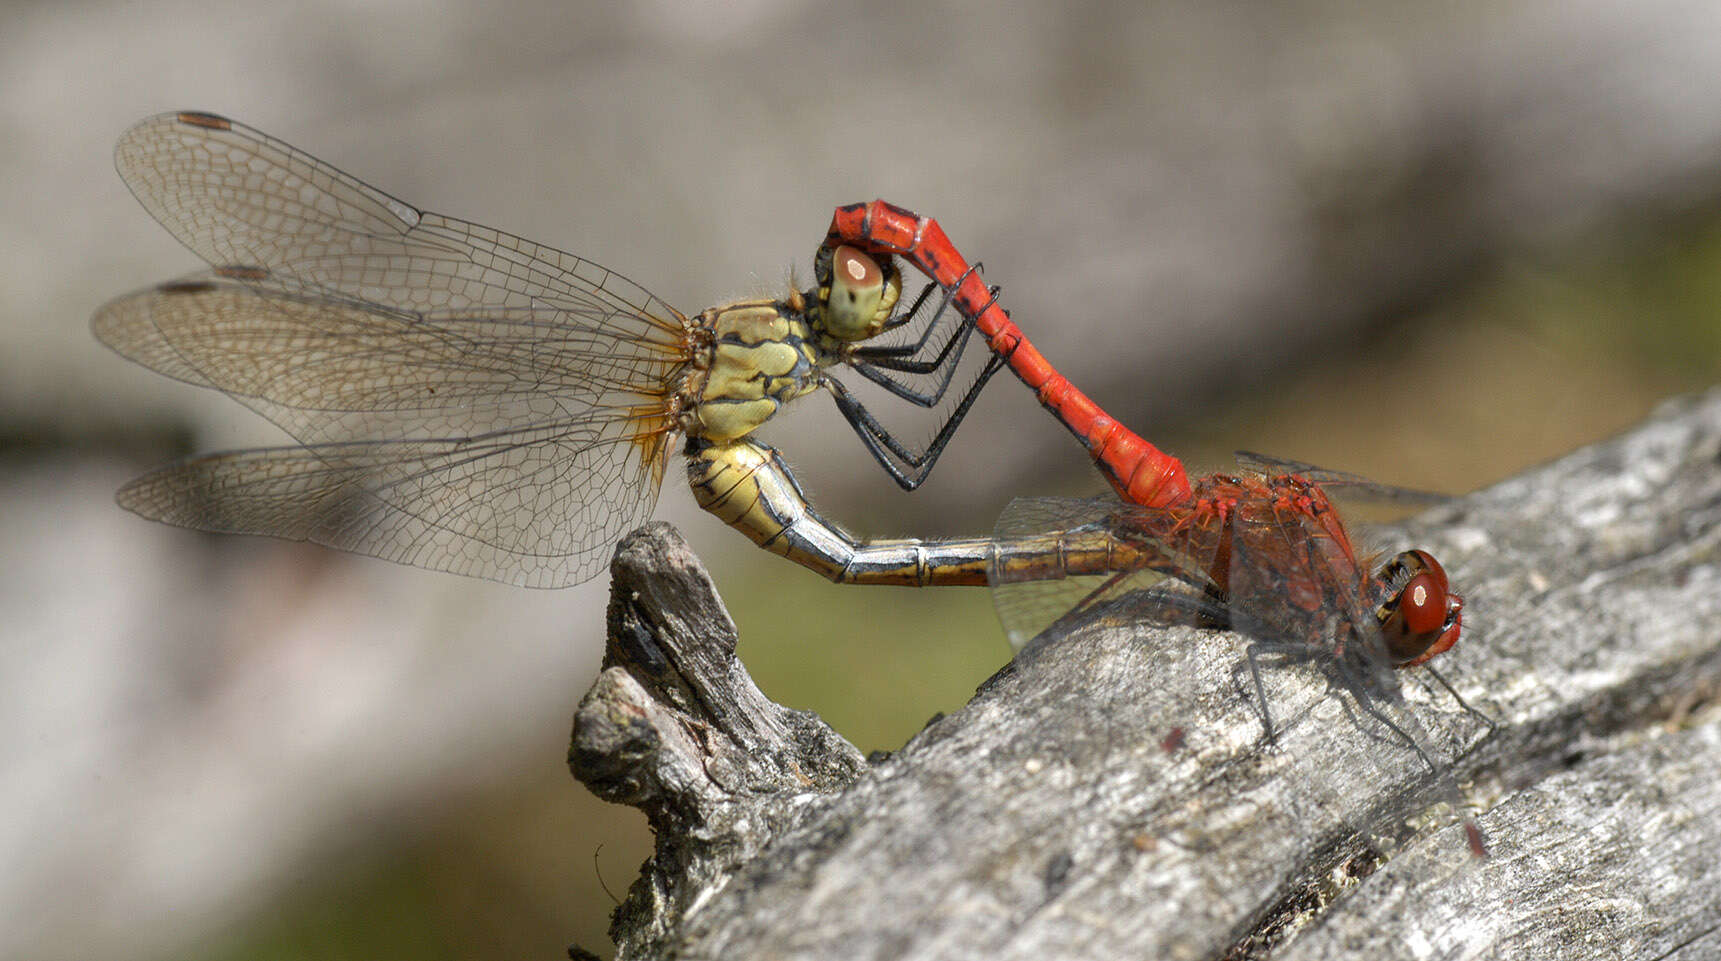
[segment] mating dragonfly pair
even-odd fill
[[[472,223],[420,210],[252,128],[206,113],[155,116],[124,133],[115,153],[122,178],[153,216],[210,265],[210,270],[117,299],[95,314],[95,336],[127,358],[182,381],[222,391],[284,428],[299,444],[195,456],[140,477],[118,491],[121,505],[146,517],[192,528],[302,539],[412,565],[544,588],[580,583],[601,571],[618,536],[648,518],[678,440],[697,502],[759,544],[841,583],[1001,586],[1095,575],[1104,579],[1085,606],[1128,595],[1143,616],[1241,630],[1263,651],[1323,665],[1366,709],[1397,696],[1393,670],[1422,664],[1457,642],[1463,602],[1432,555],[1411,549],[1372,569],[1355,548],[1323,488],[1356,479],[1245,454],[1240,472],[1190,479],[1182,464],[1111,418],[1048,363],[934,221],[879,201],[838,208],[816,258],[814,288],[683,314],[622,276],[587,260]],[[753,436],[785,403],[823,389],[891,477],[910,490],[924,480],[989,377],[1007,365],[1081,441],[1122,500],[1021,502],[1003,538],[859,541],[813,511],[780,455]],[[948,408],[931,442],[916,448],[893,435],[834,373],[848,369],[913,405]],[[957,365],[976,331],[991,355],[978,375],[948,403]],[[901,259],[931,281],[904,307]],[[1013,642],[1026,640],[1012,615]]]

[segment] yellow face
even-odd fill
[[[853,247],[839,245],[832,253],[829,287],[822,291],[821,327],[830,337],[849,342],[867,340],[881,332],[902,294],[900,273],[892,266],[882,265],[871,256]]]

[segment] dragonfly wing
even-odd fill
[[[410,311],[549,304],[672,322],[679,314],[630,280],[588,260],[487,227],[421,210],[295,148],[239,122],[201,113],[168,113],[149,118],[124,132],[116,147],[116,166],[131,191],[158,221],[209,264],[240,280],[253,268],[394,309]]]
[[[1105,587],[1108,578],[1084,576],[1035,581],[1016,581],[997,584],[993,589],[994,606],[1012,649],[1021,650],[1052,626],[1071,614],[1085,611],[1090,597]]]
[[[1435,506],[1452,500],[1449,495],[1381,484],[1355,474],[1328,469],[1301,462],[1248,451],[1236,451],[1234,457],[1244,470],[1267,477],[1298,475],[1319,484],[1347,502],[1358,501],[1415,507]]]
[[[1267,662],[1308,663],[1319,669],[1332,685],[1350,698],[1346,710],[1362,732],[1373,741],[1412,754],[1436,771],[1442,750],[1406,702],[1392,656],[1383,639],[1367,593],[1369,577],[1348,549],[1309,516],[1282,506],[1254,504],[1240,511],[1234,522],[1231,615],[1233,627],[1250,637]]]
[[[663,331],[652,340],[629,340],[631,357],[614,355],[616,329],[604,323],[615,316],[583,317],[560,307],[492,307],[407,313],[369,302],[309,291],[275,279],[244,283],[205,273],[120,297],[99,309],[91,325],[97,338],[125,357],[175,379],[223,391],[258,410],[305,444],[399,436],[441,437],[480,434],[544,423],[631,421],[639,430],[664,419],[664,404],[686,361],[678,340]]]
[[[995,609],[1013,649],[1019,650],[1078,605],[1105,581],[1105,577],[1068,576],[1056,557],[1056,537],[1067,531],[1099,524],[1117,503],[1100,500],[1057,498],[1015,498],[1009,503],[994,528],[995,559],[989,575]],[[1040,571],[1014,569],[1012,562],[1019,557],[1046,563]]]
[[[1013,646],[1019,650],[1054,625],[1097,617],[1115,622],[1210,623],[1223,616],[1223,611],[1208,600],[1211,581],[1205,571],[1205,561],[1187,556],[1174,536],[1166,512],[1105,499],[1019,498],[1011,502],[995,529],[995,559],[991,578],[995,607]],[[1082,562],[1082,557],[1097,558],[1102,552],[1118,563],[1106,567]]]
[[[1285,474],[1298,474],[1306,476],[1314,474],[1330,475],[1336,477],[1348,477],[1352,476],[1324,469],[1308,463],[1251,451],[1238,450],[1234,452],[1234,458],[1244,470],[1268,476],[1275,476]]]
[[[1122,505],[1118,500],[1099,498],[1017,497],[1009,503],[994,528],[994,536],[1001,542],[1014,542],[1047,534],[1106,525]]]
[[[686,319],[636,284],[591,262],[490,228],[422,211],[245,125],[204,114],[166,114],[128,129],[115,151],[119,172],[147,210],[215,270],[121,298],[100,309],[92,323],[97,337],[123,355],[181,381],[224,391],[283,427],[309,449],[238,452],[182,462],[142,479],[122,491],[122,501],[140,513],[198,527],[298,537],[424,566],[537,585],[577,582],[601,569],[615,536],[649,516],[675,431],[668,402],[687,360]],[[462,543],[444,561],[435,555],[449,539]],[[305,527],[287,515],[309,511]]]
[[[641,523],[649,515],[654,497],[592,498],[582,482],[614,467],[613,443],[597,443],[547,427],[478,439],[360,442],[234,451],[183,459],[122,486],[116,498],[123,507],[155,520],[203,530],[264,535],[301,540],[426,568],[487,578],[530,587],[559,587],[585,581],[603,569],[618,534]]]
[[[1233,511],[1229,581],[1234,627],[1272,649],[1294,651],[1314,660],[1342,646],[1355,646],[1355,639],[1371,633],[1371,620],[1364,605],[1368,574],[1362,570],[1342,526],[1324,502],[1313,513],[1293,497],[1266,496],[1238,504]]]
[[[229,393],[313,448],[308,457],[219,455],[169,467],[122,491],[122,503],[143,514],[187,526],[307,539],[422,566],[451,569],[515,583],[575,583],[599,572],[616,537],[650,516],[676,427],[667,420],[664,396],[682,361],[671,349],[624,364],[576,337],[562,308],[477,308],[409,314],[365,302],[306,292],[272,280],[248,284],[204,274],[123,297],[100,309],[92,324],[98,338],[126,357],[174,378]],[[318,518],[337,489],[336,503],[368,503],[363,515],[392,512],[395,520],[364,536],[313,519],[315,536],[297,529],[288,514],[301,509]],[[445,563],[436,557],[439,544],[459,537],[471,540],[480,562],[453,550]],[[216,498],[242,497],[249,520],[236,524]],[[452,519],[421,523],[441,510],[454,504]],[[416,530],[425,541],[415,550],[400,544]],[[485,488],[497,503],[479,510]]]

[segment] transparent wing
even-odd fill
[[[1208,623],[1224,614],[1210,599],[1214,586],[1206,570],[1212,555],[1200,555],[1200,539],[1187,536],[1190,529],[1168,512],[1104,499],[1018,498],[1012,501],[995,527],[996,558],[990,578],[996,611],[1014,648],[1020,649],[1053,625],[1070,618],[1103,617],[1109,620],[1160,623]],[[1065,562],[1073,551],[1107,542],[1112,553],[1131,558],[1127,563],[1096,573],[1077,573]],[[1020,557],[1034,560],[1017,568],[1011,563]]]
[[[1401,692],[1400,679],[1367,599],[1368,572],[1360,568],[1355,557],[1310,516],[1283,506],[1258,503],[1244,506],[1235,517],[1230,607],[1232,626],[1252,639],[1255,653],[1270,663],[1309,663],[1317,669],[1358,708],[1351,716],[1363,734],[1378,744],[1410,752],[1438,773],[1443,751],[1409,707]]]
[[[1324,468],[1301,462],[1248,451],[1236,451],[1235,458],[1244,470],[1264,476],[1299,475],[1319,484],[1335,496],[1347,501],[1357,501],[1414,507],[1434,506],[1451,500],[1451,496],[1434,492],[1385,485],[1354,474]]]
[[[1232,512],[1228,586],[1233,625],[1239,631],[1276,650],[1292,651],[1312,660],[1327,655],[1367,629],[1368,612],[1362,607],[1366,578],[1348,544],[1292,498],[1263,492],[1262,496],[1236,504]]]
[[[175,379],[226,392],[271,419],[303,443],[385,438],[462,436],[559,422],[609,434],[628,424],[636,435],[662,416],[663,405],[686,360],[678,338],[663,330],[651,341],[629,339],[632,358],[616,357],[615,313],[544,307],[479,307],[411,313],[305,288],[272,278],[240,282],[205,273],[124,296],[100,308],[91,324],[96,337],[124,357]]]
[[[680,314],[623,276],[582,258],[490,228],[416,208],[278,140],[238,122],[208,114],[183,112],[154,116],[125,131],[116,147],[116,167],[127,185],[152,216],[209,264],[242,281],[251,269],[389,308],[412,312],[480,306],[507,307],[558,306],[588,310],[615,323],[632,316],[636,325],[615,339],[618,346],[674,324]]]
[[[1001,559],[1014,555],[1033,555],[1057,548],[1042,535],[1056,535],[1079,529],[1100,527],[1118,506],[1117,502],[1096,499],[1040,498],[1015,498],[1010,502],[994,528],[995,562],[989,577],[995,609],[1013,648],[1018,650],[1078,606],[1107,580],[1106,576],[1070,576],[1054,564],[1048,577],[1027,577],[1004,568]]]
[[[609,451],[572,442],[550,427],[483,438],[314,445],[226,452],[186,459],[137,478],[118,491],[119,504],[149,518],[203,530],[264,535],[307,541],[425,568],[493,579],[530,587],[559,587],[590,579],[607,561],[616,532],[638,525],[650,512],[650,500],[590,499],[569,479],[593,474],[591,460],[609,461]]]
[[[176,379],[226,392],[283,427],[307,447],[217,454],[172,465],[122,489],[121,502],[141,514],[189,526],[305,539],[417,565],[542,587],[576,583],[601,571],[616,536],[650,515],[673,434],[665,405],[686,361],[685,318],[647,292],[601,266],[485,227],[422,212],[249,127],[209,115],[181,113],[152,117],[125,133],[115,153],[121,174],[148,210],[216,270],[121,298],[100,309],[92,323],[97,337],[123,355]]]

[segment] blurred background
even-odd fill
[[[131,198],[111,168],[111,143],[128,124],[159,110],[197,108],[241,118],[412,202],[597,258],[687,311],[803,281],[834,205],[881,196],[938,218],[1049,357],[1112,412],[1170,450],[1211,468],[1242,447],[1362,473],[1384,482],[1463,493],[1627,427],[1663,398],[1714,383],[1721,366],[1721,7],[1704,0],[1506,0],[1391,10],[1354,2],[875,3],[834,7],[798,0],[612,5],[539,2],[13,2],[0,6],[0,753],[0,956],[12,958],[555,958],[574,942],[608,957],[607,913],[650,848],[642,816],[592,799],[563,766],[569,720],[600,659],[605,580],[554,593],[517,590],[274,541],[204,536],[145,523],[113,506],[111,490],[134,473],[189,450],[280,440],[240,405],[133,368],[92,341],[86,321],[103,300],[199,266]],[[839,588],[758,550],[696,509],[674,469],[659,505],[710,565],[742,631],[742,656],[769,696],[819,713],[863,750],[896,748],[935,712],[955,710],[1009,655],[984,591]],[[923,490],[904,495],[876,468],[827,401],[816,397],[767,430],[826,515],[870,536],[985,533],[1012,495],[1097,492],[1101,485],[1073,443],[1008,375],[997,378]]]

